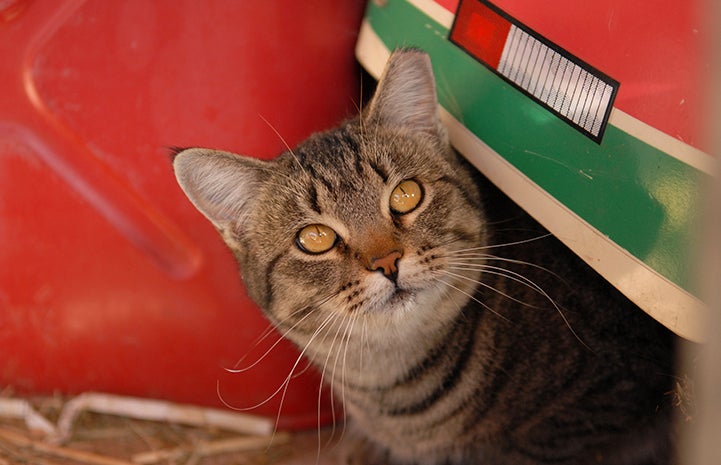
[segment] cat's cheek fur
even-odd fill
[[[293,317],[293,313],[304,307],[314,308],[322,302],[332,298],[337,292],[342,275],[336,260],[331,259],[321,260],[303,260],[292,257],[295,253],[288,253],[289,257],[282,257],[272,266],[273,272],[261,277],[266,280],[273,296],[273,304],[269,309],[276,319]],[[293,287],[287,284],[293,282]]]

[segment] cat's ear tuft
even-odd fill
[[[444,136],[438,113],[438,105],[433,72],[429,55],[424,52],[416,49],[401,49],[392,53],[380,78],[376,92],[369,106],[367,118],[380,124],[392,127],[424,132],[436,136]]]
[[[219,230],[240,232],[247,217],[252,200],[256,197],[267,171],[265,166],[268,162],[209,149],[194,148],[181,151],[173,158],[173,166],[178,183],[191,202]]]
[[[165,147],[167,151],[167,155],[169,158],[171,162],[175,159],[175,157],[181,153],[182,152],[189,149],[189,147],[169,146]]]

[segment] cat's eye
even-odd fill
[[[337,235],[333,229],[322,224],[313,224],[303,228],[299,231],[296,239],[296,243],[300,250],[309,254],[320,254],[328,251],[334,247],[337,240]]]
[[[422,199],[423,193],[421,186],[415,181],[410,179],[403,181],[396,186],[392,192],[390,197],[389,204],[391,211],[397,214],[405,214],[410,212],[417,208]]]

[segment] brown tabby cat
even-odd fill
[[[502,196],[474,178],[473,172],[452,150],[438,116],[434,79],[428,55],[413,49],[393,53],[372,100],[361,115],[328,132],[313,135],[301,145],[269,162],[208,149],[187,149],[173,159],[179,184],[196,207],[214,224],[238,260],[248,292],[285,336],[295,342],[333,385],[361,439],[350,459],[363,464],[669,464],[670,417],[666,398],[672,384],[672,335],[633,305]]]

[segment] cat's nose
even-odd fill
[[[402,256],[402,252],[395,250],[379,258],[372,258],[370,265],[370,269],[374,271],[382,270],[384,275],[393,281],[396,280],[398,273],[398,261]]]

